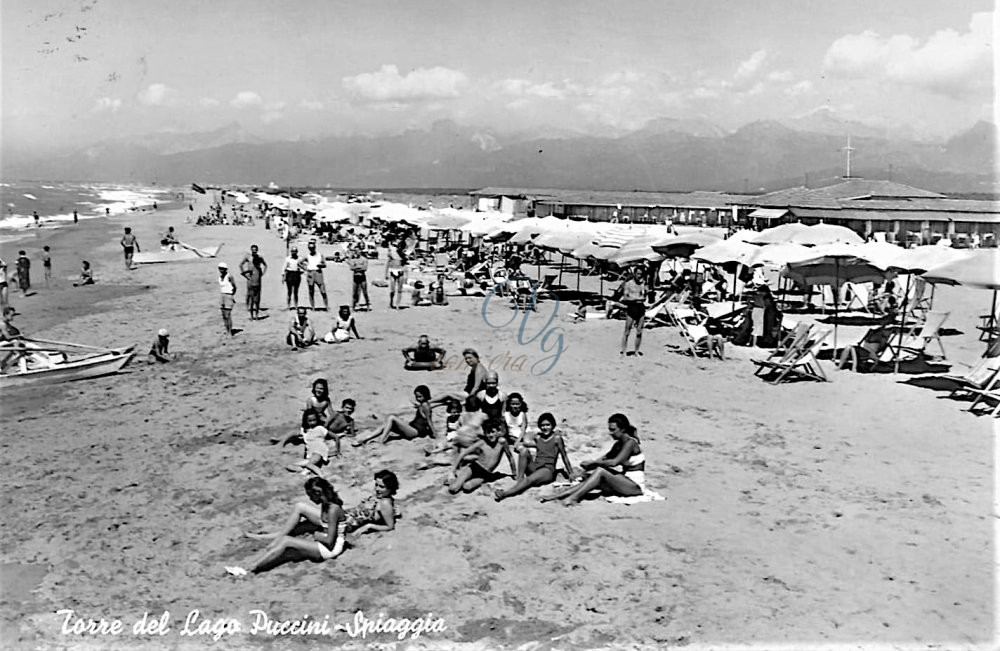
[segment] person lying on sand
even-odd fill
[[[539,501],[562,500],[565,506],[575,505],[593,490],[600,490],[603,495],[630,497],[642,495],[645,482],[645,458],[641,450],[636,430],[625,415],[617,413],[609,417],[608,427],[610,435],[616,441],[611,449],[601,458],[593,461],[584,461],[580,465],[586,471],[582,482],[543,498]]]
[[[472,492],[486,483],[492,482],[504,476],[496,471],[502,456],[506,456],[511,470],[511,476],[516,475],[516,466],[506,441],[502,436],[502,424],[495,420],[487,420],[483,423],[481,439],[456,457],[452,469],[452,477],[446,480],[449,493]]]
[[[166,363],[172,361],[172,357],[169,353],[169,332],[165,329],[159,329],[157,336],[154,340],[148,355],[151,361]]]
[[[532,487],[551,483],[555,480],[557,459],[561,456],[564,469],[569,479],[574,479],[574,473],[562,437],[555,432],[556,420],[553,414],[547,412],[538,417],[539,434],[529,442],[525,442],[520,451],[515,485],[508,489],[494,491],[494,499],[498,501],[520,494]]]
[[[437,370],[443,368],[446,352],[443,348],[431,346],[429,336],[423,333],[418,339],[416,344],[407,348],[401,349],[405,360],[404,365],[404,369],[409,370]]]
[[[415,388],[414,395],[417,410],[414,419],[408,423],[396,416],[387,417],[382,428],[374,431],[369,437],[360,439],[351,445],[355,447],[359,447],[371,441],[381,437],[381,443],[385,444],[393,438],[398,438],[410,440],[422,437],[437,438],[432,421],[432,411],[430,405],[431,396],[429,388],[423,384]]]

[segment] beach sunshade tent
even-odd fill
[[[745,264],[748,259],[756,252],[757,247],[745,242],[729,240],[721,240],[713,244],[705,246],[692,255],[691,259],[719,265],[735,263]]]
[[[427,228],[434,230],[457,230],[473,219],[471,217],[457,214],[439,212],[433,214],[426,223]]]
[[[747,258],[745,264],[750,267],[761,266],[777,269],[784,268],[787,264],[815,257],[815,250],[799,244],[789,243],[777,243],[760,246]]]
[[[613,255],[608,259],[611,263],[619,265],[624,265],[643,260],[654,261],[661,261],[666,257],[652,249],[652,244],[663,240],[663,233],[648,233],[633,238],[627,242]]]
[[[707,232],[697,232],[679,236],[663,238],[652,245],[654,251],[666,257],[690,257],[697,250],[703,247],[720,242],[722,238],[717,235]]]

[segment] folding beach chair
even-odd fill
[[[844,306],[844,311],[862,311],[871,314],[870,306],[871,302],[871,290],[867,284],[857,283],[847,283],[846,285],[851,295],[850,299]]]
[[[829,328],[815,328],[810,331],[807,341],[795,349],[790,349],[787,355],[780,361],[769,365],[770,375],[775,375],[772,384],[778,384],[790,377],[799,377],[821,381],[829,381],[816,355],[833,330]],[[763,362],[755,361],[759,366]]]
[[[1000,357],[984,357],[964,375],[947,375],[941,376],[958,384],[950,393],[949,397],[955,398],[964,393],[972,393],[978,391],[987,391],[1000,371]]]
[[[687,343],[692,357],[698,357],[700,353],[708,357],[718,356],[719,359],[724,359],[724,340],[721,336],[710,334],[701,319],[700,315],[693,310],[680,309],[673,311],[681,334]]]
[[[916,320],[923,321],[927,316],[928,311],[931,309],[931,297],[925,295],[927,284],[925,280],[918,276],[913,278],[910,292],[907,299],[907,310]]]
[[[995,372],[983,388],[966,388],[965,390],[976,396],[968,411],[974,413],[977,405],[985,400],[990,400],[996,403],[991,413],[992,417],[996,417],[1000,411],[1000,372]]]
[[[951,313],[947,312],[932,312],[926,312],[926,318],[923,323],[913,327],[909,333],[903,335],[897,350],[896,359],[897,363],[902,354],[908,354],[914,356],[927,356],[927,345],[932,341],[936,341],[941,351],[941,358],[945,359],[946,355],[939,331]]]
[[[797,323],[794,327],[779,343],[765,360],[750,360],[759,367],[754,373],[758,376],[771,372],[775,369],[786,364],[797,355],[801,354],[802,349],[808,342],[812,324],[803,321]]]

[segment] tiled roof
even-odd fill
[[[820,219],[833,221],[842,220],[857,220],[890,221],[894,220],[944,222],[948,221],[986,223],[996,224],[1000,222],[1000,210],[969,212],[962,212],[920,209],[908,210],[822,209],[795,207],[791,211],[797,218]]]
[[[883,200],[896,201],[914,199],[928,200],[945,199],[944,195],[889,181],[852,178],[836,184],[820,188],[795,187],[758,196],[752,201],[753,205],[772,207],[789,207],[794,206],[824,208],[837,208],[844,200],[859,200],[874,201]]]
[[[732,204],[749,202],[753,197],[718,192],[700,191],[681,193],[639,192],[589,191],[571,191],[546,199],[540,199],[541,203],[560,203],[568,205],[601,206],[628,206],[651,207],[656,206],[694,208],[724,208]]]

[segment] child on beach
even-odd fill
[[[519,445],[524,441],[527,431],[527,415],[528,407],[520,393],[514,392],[507,397],[503,414],[505,430],[505,435],[509,443],[513,445]]]
[[[499,378],[498,374],[494,371],[489,371],[486,375],[483,389],[476,394],[476,397],[479,401],[481,410],[486,414],[489,419],[504,422],[503,412],[507,396],[498,389]]]
[[[150,361],[156,361],[165,363],[171,361],[171,357],[169,353],[169,332],[165,329],[160,329],[154,341],[148,354]]]
[[[471,395],[465,402],[465,412],[462,411],[462,402],[450,398],[446,403],[448,412],[448,416],[446,440],[437,446],[429,446],[424,449],[425,455],[429,457],[453,451],[456,456],[477,442],[482,430],[482,424],[487,419],[485,414],[479,410],[478,400]],[[450,459],[430,459],[419,468],[426,469],[433,466],[449,466],[454,460],[454,456]]]
[[[330,333],[324,336],[325,343],[343,343],[349,341],[352,334],[357,339],[363,339],[357,331],[355,319],[348,306],[344,305],[339,307],[338,319]]]
[[[302,420],[302,430],[301,434],[306,447],[304,458],[296,463],[288,465],[286,469],[292,472],[298,472],[311,473],[316,476],[320,476],[320,467],[328,462],[329,454],[329,448],[326,441],[330,436],[330,432],[320,424],[320,415],[315,411],[311,409],[304,412]],[[339,440],[334,437],[337,442],[336,456],[339,456]]]
[[[414,394],[417,410],[414,419],[407,423],[397,416],[388,416],[382,428],[376,431],[368,437],[352,443],[353,447],[358,447],[380,437],[383,445],[393,438],[400,438],[410,440],[422,437],[437,438],[432,421],[432,412],[430,404],[431,396],[429,388],[423,384],[415,388]]]
[[[449,303],[446,296],[445,289],[445,276],[443,273],[439,273],[435,282],[431,283],[430,287],[431,301],[433,305],[448,305]]]
[[[45,286],[49,287],[52,274],[52,264],[50,252],[50,247],[46,245],[43,249],[42,259],[43,263],[43,270]]]
[[[82,265],[79,282],[73,284],[74,287],[90,285],[94,284],[93,273],[89,261],[82,261]]]
[[[547,412],[540,415],[537,422],[540,433],[529,442],[525,441],[521,447],[515,485],[508,489],[494,491],[494,499],[498,501],[520,494],[532,487],[545,485],[554,481],[556,474],[556,462],[560,456],[566,473],[570,481],[575,477],[562,437],[555,431],[556,423],[554,415]],[[530,450],[534,450],[534,456],[531,455]]]
[[[502,438],[502,424],[495,420],[486,420],[482,426],[482,434],[481,439],[455,458],[452,468],[452,477],[447,480],[449,493],[472,492],[484,484],[494,481],[504,475],[496,472],[501,460],[501,456],[506,456],[511,470],[511,477],[516,474],[515,464],[506,440]]]
[[[326,426],[329,431],[336,436],[337,435],[336,449],[338,456],[340,452],[340,438],[345,437],[354,438],[356,435],[355,422],[353,418],[353,414],[356,408],[356,401],[351,398],[347,398],[342,401],[342,405],[340,411],[334,412],[331,418],[327,421]]]
[[[18,281],[18,286],[21,291],[22,296],[26,296],[27,292],[30,288],[30,269],[31,263],[24,250],[18,251],[18,257],[16,260],[16,265]]]

